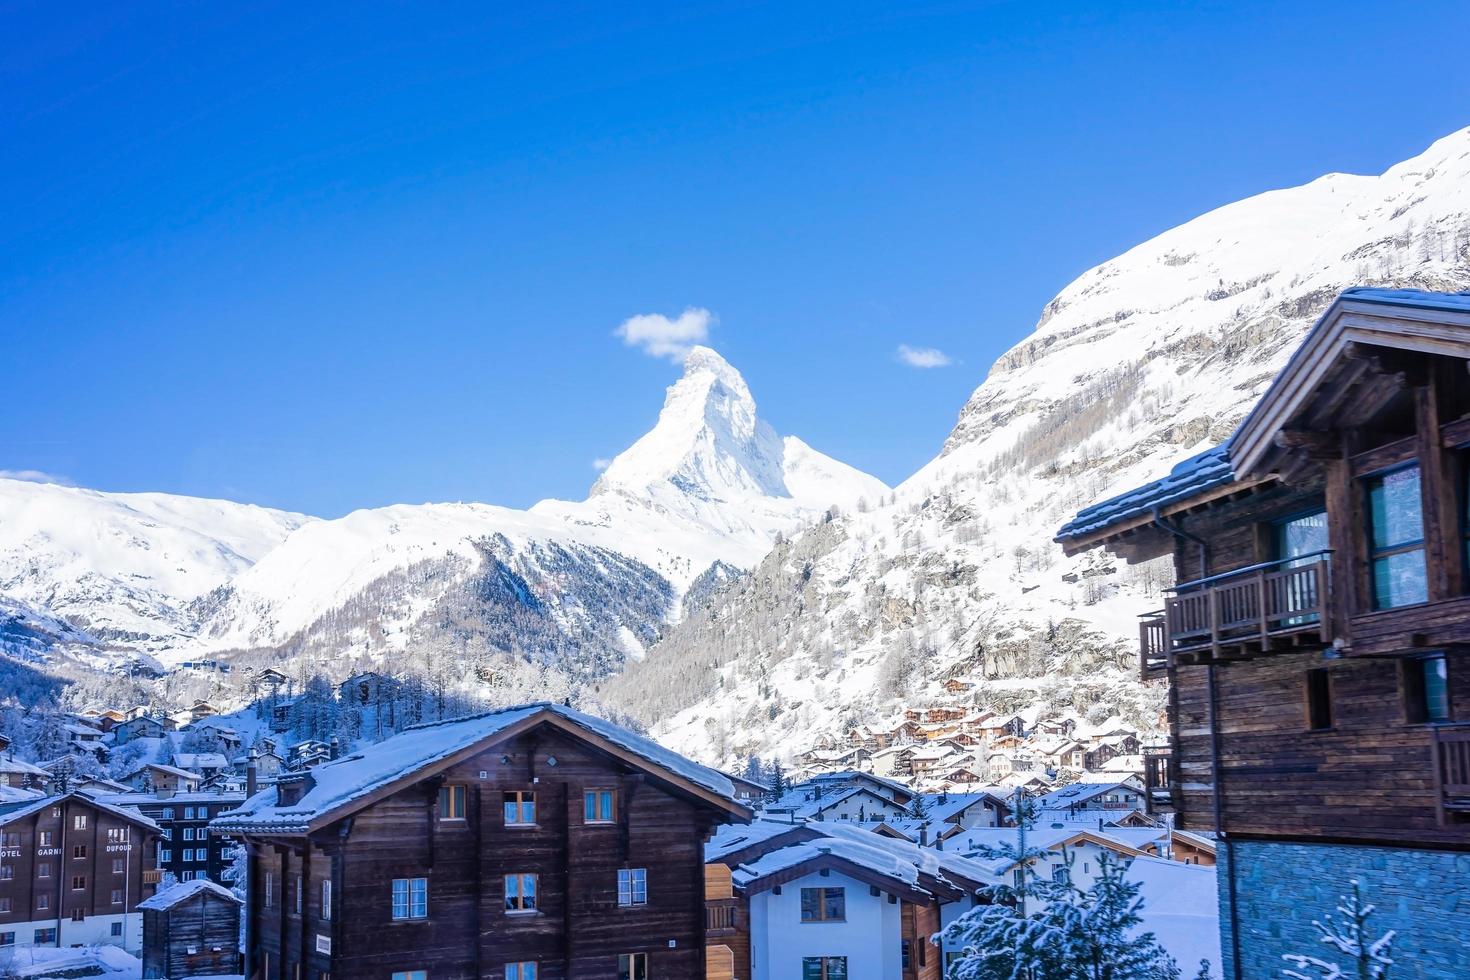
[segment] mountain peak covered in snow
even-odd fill
[[[790,497],[782,476],[782,443],[775,431],[758,416],[754,398],[741,373],[713,349],[696,345],[686,356],[683,374],[668,390],[655,427],[613,460],[591,490],[592,496],[615,491],[642,493],[661,484],[670,484],[682,493],[705,499],[734,499],[747,496]]]

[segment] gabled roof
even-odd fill
[[[310,786],[297,803],[279,804],[277,790],[273,786],[247,800],[243,806],[214,820],[210,826],[225,831],[294,834],[306,833],[335,820],[495,744],[541,724],[549,724],[641,768],[722,809],[737,820],[748,820],[751,812],[734,799],[734,787],[724,774],[696,763],[652,741],[602,719],[551,703],[534,703],[467,717],[411,727],[385,740],[316,767],[301,775]]]
[[[150,830],[159,831],[158,824],[134,808],[104,802],[92,796],[76,791],[48,796],[33,800],[23,800],[0,804],[0,825],[4,825],[37,812],[48,806],[59,805],[68,800],[75,800],[84,804],[109,813]]]
[[[129,779],[147,770],[151,770],[164,773],[196,782],[202,778],[200,774],[171,765],[153,762],[141,765],[126,774],[124,778]]]
[[[180,882],[163,889],[151,897],[140,902],[135,907],[140,910],[166,911],[184,902],[206,893],[242,906],[244,902],[231,891],[207,879],[200,878],[185,882]]]
[[[1125,790],[1136,795],[1140,795],[1140,790],[1124,781],[1114,781],[1103,783],[1074,783],[1047,794],[1037,799],[1036,804],[1040,810],[1059,809],[1081,805],[1097,797],[1115,790]]]

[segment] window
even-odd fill
[[[295,915],[301,915],[303,911],[304,898],[302,878],[300,874],[293,876],[293,911]]]
[[[911,942],[905,939],[901,941],[901,968],[907,970],[911,968]]]
[[[1312,730],[1321,730],[1330,729],[1333,724],[1328,673],[1327,668],[1315,668],[1306,671],[1306,688],[1308,727]]]
[[[1052,868],[1052,879],[1054,883],[1066,885],[1070,883],[1070,869],[1065,865],[1058,865]]]
[[[182,832],[182,839],[188,841],[194,840],[194,828],[190,827],[185,827]]]
[[[504,820],[506,825],[517,825],[521,826],[535,824],[536,820],[535,792],[521,791],[509,791],[504,794]]]
[[[584,821],[591,823],[608,823],[615,821],[615,793],[611,790],[592,790],[584,792]]]
[[[628,953],[619,955],[618,970],[618,980],[648,980],[649,976],[648,959],[648,953]]]
[[[162,811],[162,819],[169,820],[174,819],[174,809],[171,807],[165,807]]]
[[[1402,665],[1407,720],[1411,723],[1436,723],[1449,721],[1452,717],[1449,693],[1447,661],[1443,653],[1407,660]]]
[[[168,863],[172,861],[172,850],[160,848],[158,852],[158,863]],[[267,880],[269,880],[269,875],[267,875]]]
[[[110,935],[115,938],[123,936],[123,922],[116,921],[111,923],[110,928]]]
[[[77,875],[72,877],[71,882],[71,886],[72,890],[86,890],[86,876]]]
[[[840,887],[817,888],[802,888],[800,898],[801,922],[845,921],[845,889]]]
[[[162,828],[160,832],[161,839],[171,841],[173,838],[173,832],[172,828]]]
[[[36,909],[40,911],[50,910],[50,896],[47,892],[36,895]]]
[[[450,785],[439,788],[439,815],[441,820],[465,820],[465,793],[466,787],[462,785]]]
[[[53,846],[53,831],[39,831],[38,836],[38,847],[49,847]]]
[[[14,876],[14,868],[12,865],[4,864],[0,864],[0,880],[13,880]]]
[[[1374,609],[1388,609],[1427,601],[1427,582],[1423,540],[1422,504],[1419,467],[1410,465],[1368,479],[1366,484],[1370,532],[1370,560]]]
[[[263,904],[267,907],[274,907],[275,893],[275,876],[273,872],[265,872],[264,877],[264,889],[263,887],[264,899]]]
[[[73,820],[73,829],[80,831],[88,829],[88,818],[86,814],[76,814]]]
[[[70,919],[73,922],[83,922],[85,918],[85,908],[75,908],[71,910]]]
[[[189,820],[190,819],[194,819],[194,807],[190,806],[183,807],[183,819]]]
[[[48,861],[37,863],[37,877],[48,878],[52,876],[52,864]]]
[[[824,956],[822,957],[807,957],[803,958],[802,980],[847,980],[847,957]]]
[[[414,970],[410,971],[397,971],[392,973],[392,980],[428,980],[428,975],[427,971],[421,970]]]
[[[392,883],[392,918],[396,920],[421,919],[427,918],[427,878],[409,878],[407,879],[394,879]]]
[[[332,917],[332,893],[330,880],[324,880],[321,884],[321,909],[320,918],[324,920],[330,920]]]
[[[505,876],[505,908],[507,912],[526,912],[535,911],[537,907],[537,876],[533,874],[513,874]]]
[[[35,945],[44,945],[55,946],[57,939],[57,931],[55,927],[34,930],[33,941]]]
[[[113,874],[124,874],[126,869],[124,858],[113,858],[111,865]]]
[[[618,905],[623,906],[641,906],[647,904],[647,873],[645,868],[618,869]]]
[[[124,893],[122,889],[115,889],[117,888],[111,890],[110,897],[110,904],[115,905],[119,905],[123,904],[124,898]]]
[[[85,859],[87,856],[87,845],[84,844],[74,845],[73,852],[73,859]]]
[[[12,910],[12,899],[7,896],[5,897],[0,897],[0,914],[9,914]]]
[[[505,980],[537,980],[537,963],[523,961],[514,963],[507,963],[505,971]]]
[[[0,947],[15,946],[15,932],[10,931],[0,932]]]

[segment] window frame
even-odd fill
[[[842,965],[840,980],[845,980],[848,976],[848,957],[844,955],[823,955],[819,956],[803,956],[802,961],[802,980],[808,976],[808,963],[818,963],[816,976],[822,980],[838,980],[838,977],[829,972],[833,961],[841,961]]]
[[[620,908],[644,907],[648,904],[647,868],[617,868],[617,882],[618,904]]]
[[[510,828],[525,827],[533,827],[537,825],[538,817],[536,794],[534,790],[505,790],[502,796],[502,818],[505,826]],[[524,809],[529,805],[532,818],[528,821],[520,819],[524,814]],[[511,807],[515,807],[516,819],[512,820],[507,818]],[[584,814],[585,812],[585,796],[584,798]]]
[[[616,824],[618,815],[618,801],[616,788],[593,788],[584,790],[584,799],[583,824],[600,825]],[[604,795],[607,803],[607,813],[603,816]]]
[[[539,965],[537,961],[516,961],[505,964],[504,974],[505,980],[538,980],[539,970]]]
[[[1450,672],[1450,659],[1445,651],[1430,651],[1405,658],[1401,661],[1401,681],[1405,723],[1411,725],[1437,725],[1454,724],[1456,716]],[[1424,671],[1426,666],[1434,661],[1444,665],[1444,717],[1432,717],[1429,710],[1428,687]]]
[[[799,919],[802,924],[837,923],[846,922],[846,890],[844,886],[815,886],[801,888],[799,896]],[[828,893],[835,893],[840,903],[840,912],[837,916],[829,915],[827,909]],[[807,893],[816,893],[816,917],[807,917]]]
[[[645,952],[618,953],[618,980],[648,980],[651,975],[650,958],[649,953]]]
[[[1420,461],[1415,457],[1393,465],[1364,474],[1359,479],[1360,484],[1363,522],[1369,609],[1374,612],[1408,608],[1426,603],[1428,599],[1428,561],[1425,519],[1423,504],[1424,474]],[[1417,539],[1406,539],[1379,547],[1375,542],[1375,527],[1372,500],[1374,482],[1381,483],[1395,474],[1414,470],[1418,490],[1419,534]],[[1418,553],[1424,570],[1426,591],[1424,598],[1413,601],[1384,604],[1380,600],[1376,573],[1380,563],[1401,555]]]
[[[438,795],[438,819],[442,822],[467,822],[467,785],[460,783],[452,783],[440,787]]]
[[[429,916],[428,901],[428,877],[391,878],[390,887],[390,922],[410,922],[426,920]],[[402,883],[402,902],[399,901],[400,883]],[[403,914],[398,914],[401,907]]]
[[[505,915],[523,915],[540,914],[539,897],[540,893],[538,875],[533,872],[522,872],[504,874],[503,885],[504,909]],[[526,888],[528,881],[530,885],[529,893]]]

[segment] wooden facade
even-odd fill
[[[508,963],[536,963],[538,980],[617,977],[620,955],[644,953],[652,977],[701,978],[706,973],[703,845],[720,821],[749,820],[749,812],[732,799],[723,800],[562,723],[549,713],[539,722],[492,736],[474,750],[434,761],[302,833],[241,832],[250,850],[250,902],[247,912],[247,975],[262,980],[315,980],[319,977],[389,978],[404,971],[423,970],[431,980],[504,976]],[[611,793],[612,812],[589,821],[585,793]],[[535,805],[527,820],[507,820],[508,803]],[[395,895],[395,881],[423,881],[421,893]],[[635,895],[619,873],[637,870],[644,884]],[[511,909],[510,892],[535,896]]]
[[[142,974],[145,979],[238,975],[240,955],[238,950],[241,900],[222,888],[201,883],[175,885],[143,903],[143,927]]]
[[[141,901],[152,895],[158,879],[153,864],[155,827],[138,813],[99,804],[82,794],[72,793],[0,807],[0,936],[9,935],[9,944],[63,947],[97,941],[136,949],[141,942],[140,929],[127,927]]]
[[[1470,374],[1470,303],[1413,299],[1401,306],[1349,292],[1334,304],[1229,443],[1229,478],[1082,536],[1061,538],[1070,552],[1101,545],[1134,561],[1172,552],[1178,582],[1161,613],[1145,616],[1139,637],[1142,676],[1169,679],[1172,759],[1151,755],[1145,771],[1151,803],[1176,810],[1182,829],[1219,829],[1227,837],[1470,849]]]

